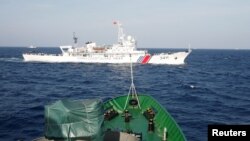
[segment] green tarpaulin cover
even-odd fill
[[[54,103],[55,104],[45,106],[45,136],[48,138],[71,138],[92,137],[96,135],[97,135],[101,128],[101,126],[103,122],[103,106],[101,101],[97,99],[87,99],[83,100],[77,100],[79,101],[71,100],[61,100]]]

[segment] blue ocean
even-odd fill
[[[250,124],[250,50],[203,50],[195,49],[186,60],[186,65],[166,65],[134,64],[134,82],[138,93],[142,93],[151,95],[163,105],[173,117],[182,129],[188,141],[207,141],[207,125],[212,124]],[[60,53],[59,48],[38,48],[34,49],[21,47],[0,47],[0,140],[7,141],[15,141],[19,140],[28,141],[43,135],[44,125],[44,106],[52,103],[60,99],[76,99],[113,97],[121,95],[127,94],[130,86],[130,68],[129,64],[94,64],[72,63],[50,63],[24,62],[22,58],[22,53],[34,50],[38,52],[51,53]],[[148,49],[152,53],[174,51],[180,50],[160,49]]]

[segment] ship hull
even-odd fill
[[[132,61],[133,63],[137,63],[137,61],[140,56],[144,56],[143,54],[141,55],[133,55],[132,54],[131,59],[129,54],[125,55],[120,55],[116,56],[112,55],[102,55],[104,54],[96,55],[97,54],[93,55],[80,56],[56,55],[38,54],[23,54],[24,61],[42,62],[57,63],[55,62],[62,63],[75,63],[73,62],[78,63],[129,63]]]
[[[148,63],[151,64],[163,64],[178,65],[185,64],[185,60],[191,52],[192,51],[188,51],[186,52],[179,52],[168,54],[164,53],[153,55]]]
[[[152,64],[165,64],[178,65],[185,64],[185,60],[190,53],[191,52],[176,52],[178,53],[166,54],[157,54],[153,55],[147,54],[100,54],[94,54],[76,55],[75,56],[71,55],[60,55],[40,54],[23,54],[24,61],[31,62],[38,62],[59,63],[118,63],[116,64],[128,63],[133,62],[131,63]]]

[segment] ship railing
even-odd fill
[[[25,53],[23,54],[34,55],[47,56],[62,56],[62,54],[53,54],[39,53]]]
[[[105,52],[96,52],[98,53],[94,52],[88,52],[84,53],[76,53],[73,55],[81,55],[79,56],[86,55],[125,55],[129,54],[138,55],[143,54],[139,52],[132,53],[126,52],[126,53],[112,52],[107,52],[109,53]]]
[[[174,54],[172,52],[169,52],[165,53],[154,53],[153,55],[159,56],[160,55],[169,55]]]

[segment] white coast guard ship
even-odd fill
[[[100,46],[93,42],[88,42],[82,46],[77,46],[77,39],[74,34],[73,40],[74,38],[74,45],[66,46],[60,46],[60,51],[61,49],[62,54],[55,54],[33,53],[24,53],[23,55],[24,61],[48,62],[69,62],[90,63],[130,63],[132,60],[132,63],[140,63],[145,64],[149,63],[154,64],[184,64],[185,59],[191,52],[191,50],[185,51],[186,52],[166,53],[154,54],[152,55],[147,52],[147,50],[136,50],[136,40],[131,35],[126,36],[123,31],[122,24],[119,22],[113,22],[118,28],[118,43],[111,45],[104,45]]]

